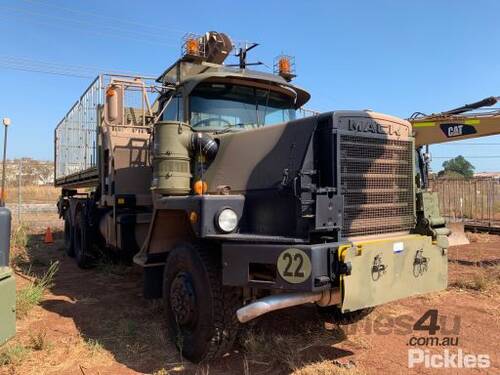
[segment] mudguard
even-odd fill
[[[341,308],[343,312],[353,311],[378,305],[413,295],[443,290],[447,287],[447,251],[433,244],[431,237],[419,235],[409,235],[394,238],[357,242],[339,247],[339,256],[341,261],[350,266],[348,274],[342,275],[341,282],[343,300]]]

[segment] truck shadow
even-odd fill
[[[300,368],[316,361],[334,360],[353,355],[351,351],[335,347],[346,338],[340,330],[326,331],[317,316],[314,308],[302,307],[272,313],[244,326],[233,352],[214,363],[199,365],[194,365],[181,358],[176,349],[167,337],[161,301],[147,301],[142,296],[142,275],[140,269],[119,263],[99,263],[94,269],[82,270],[63,251],[62,233],[56,232],[54,245],[48,246],[43,243],[43,235],[30,235],[26,253],[33,274],[42,275],[52,261],[59,261],[59,269],[50,288],[50,292],[41,304],[43,309],[72,320],[76,328],[67,326],[63,329],[64,322],[59,322],[57,327],[46,326],[47,330],[63,331],[65,335],[81,336],[84,344],[111,353],[115,361],[129,369],[142,373],[152,373],[161,369],[176,373],[197,373],[209,366],[210,373],[242,373],[247,365],[250,372],[287,373],[293,368]]]

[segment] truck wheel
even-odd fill
[[[92,264],[91,247],[92,243],[91,238],[91,231],[87,221],[84,209],[80,209],[76,215],[74,229],[74,251],[76,262],[79,267],[83,269],[89,268]]]
[[[64,225],[64,245],[65,251],[68,256],[73,257],[75,256],[74,249],[74,229],[71,223],[70,214],[69,210],[65,212]]]
[[[322,320],[326,322],[339,324],[342,325],[347,325],[355,323],[362,319],[371,313],[375,309],[372,307],[363,309],[355,311],[350,312],[342,313],[340,308],[337,306],[329,306],[325,307],[317,306],[319,315]]]
[[[219,253],[214,249],[208,249],[204,247],[184,244],[173,249],[168,256],[164,272],[163,295],[169,334],[172,340],[184,357],[195,363],[216,358],[221,356],[230,350],[237,335],[239,324],[236,317],[236,309],[241,306],[240,292],[236,289],[223,286]]]

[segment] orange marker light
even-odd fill
[[[198,220],[198,215],[195,211],[191,211],[189,215],[189,221],[192,223],[190,224],[195,224]]]
[[[193,191],[198,195],[202,195],[206,192],[208,187],[207,186],[206,182],[202,181],[203,180],[199,180],[195,182],[193,186]]]
[[[107,97],[111,97],[116,95],[116,92],[114,88],[113,87],[109,87],[106,91],[106,95]]]

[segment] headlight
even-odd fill
[[[219,212],[216,218],[216,222],[218,229],[226,233],[230,233],[236,229],[238,222],[238,216],[233,210],[229,208],[225,208]]]

